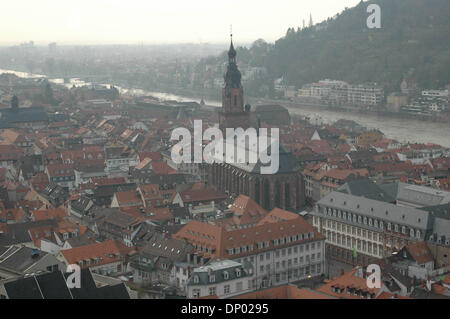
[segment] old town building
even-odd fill
[[[279,164],[278,171],[273,174],[261,174],[261,167],[265,166],[258,155],[257,163],[235,163],[215,163],[207,167],[209,178],[209,183],[213,185],[218,189],[236,195],[243,194],[249,196],[266,209],[271,209],[275,207],[294,210],[300,209],[304,204],[304,184],[298,160],[280,144],[279,149]],[[223,88],[222,109],[219,113],[219,126],[225,134],[227,128],[241,128],[245,130],[250,127],[250,117],[249,106],[244,106],[243,89],[241,83],[241,76],[236,63],[236,53],[232,42],[228,53],[229,61],[227,72],[225,76],[225,87]],[[251,146],[246,143],[244,151],[247,156],[252,151]]]

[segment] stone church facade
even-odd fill
[[[251,164],[240,164],[216,163],[207,166],[208,182],[219,190],[235,195],[243,194],[250,197],[263,207],[269,210],[276,207],[288,210],[298,210],[305,205],[304,184],[300,166],[298,160],[280,144],[279,168],[277,174],[260,174],[261,163]],[[246,129],[251,127],[250,106],[244,104],[244,95],[241,80],[241,75],[236,62],[236,53],[232,40],[228,54],[229,61],[225,78],[225,83],[222,93],[222,108],[219,114],[219,127],[225,135],[226,128],[241,128]]]

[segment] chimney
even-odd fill
[[[196,266],[198,263],[198,258],[197,254],[194,254],[193,258],[193,262]]]

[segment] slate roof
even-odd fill
[[[32,240],[29,234],[29,229],[39,227],[46,226],[50,226],[57,227],[57,221],[55,220],[48,219],[46,220],[34,221],[30,222],[11,224],[7,224],[7,234],[0,234],[0,246],[10,246],[16,244],[31,242]]]
[[[0,268],[7,269],[14,271],[23,273],[30,267],[47,255],[47,253],[42,251],[31,249],[33,248],[25,247],[11,247],[5,254],[1,256],[2,260],[0,263]],[[33,258],[32,254],[37,251],[37,254]],[[6,258],[3,256],[6,255]]]
[[[246,261],[242,263],[230,260],[222,260],[213,262],[206,266],[195,268],[191,276],[188,280],[187,285],[190,286],[203,285],[207,285],[211,284],[210,276],[214,275],[214,284],[233,280],[239,278],[244,278],[252,275],[253,267],[251,263]],[[197,276],[198,282],[193,281]],[[238,270],[240,271],[240,275],[238,277]]]
[[[348,182],[339,188],[337,191],[344,193],[351,194],[351,195],[364,197],[370,199],[391,203],[395,203],[396,201],[395,197],[389,192],[384,189],[371,180],[367,178],[368,179],[359,179]]]
[[[17,126],[15,125],[19,123],[34,122],[48,122],[48,117],[47,113],[43,107],[29,107],[27,108],[20,108],[16,111],[9,109],[4,109],[0,111],[0,126],[3,128]]]
[[[421,186],[404,183],[398,182],[400,183],[394,183],[397,185],[381,185],[379,186],[389,193],[393,196],[399,201],[403,201],[415,205],[422,207],[427,206],[433,206],[445,204],[450,202],[450,192],[445,191],[424,186]]]
[[[164,257],[173,262],[185,260],[186,254],[192,250],[193,246],[189,244],[182,240],[171,238],[166,238],[164,234],[155,233],[144,248],[142,252],[143,256],[147,256]]]
[[[68,288],[66,281],[70,273],[65,273],[58,271],[16,279],[5,283],[4,286],[7,294],[10,299],[130,299],[127,289],[123,283],[115,285],[97,288],[96,284],[89,269],[82,269],[80,280],[81,284],[80,288]]]
[[[331,207],[345,211],[350,211],[361,215],[395,223],[402,225],[407,225],[415,228],[424,229],[429,229],[431,225],[430,226],[429,214],[425,211],[418,209],[409,207],[399,206],[389,203],[356,196],[335,191],[330,193],[318,201],[318,205],[323,207],[324,206]],[[317,214],[314,210],[311,214]],[[323,214],[322,209],[319,214]]]
[[[295,172],[299,171],[301,168],[298,159],[291,153],[279,142],[279,165],[278,169],[277,174],[283,174]],[[257,154],[257,162],[255,163],[243,162],[245,163],[240,163],[237,161],[249,160],[251,150],[247,147],[240,151],[244,151],[245,157],[241,160],[237,155],[236,151],[234,163],[227,163],[232,166],[250,173],[261,174],[261,167],[269,167],[271,163],[266,164],[262,163],[259,156]],[[227,140],[223,141],[224,145],[223,147],[224,153],[227,148],[234,147],[233,143],[228,145]],[[268,145],[269,153],[272,146],[272,145]],[[226,163],[225,155],[223,159]],[[218,143],[222,143],[219,140]]]
[[[10,299],[43,299],[43,297],[39,287],[39,285],[34,276],[30,277],[24,278],[14,281],[5,283],[4,286],[7,294]]]
[[[130,296],[124,283],[120,283],[120,284],[108,286],[99,287],[97,290],[99,300],[100,299],[130,299]]]

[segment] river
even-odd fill
[[[315,121],[325,123],[331,123],[339,119],[353,120],[363,126],[373,129],[379,129],[389,138],[395,139],[401,142],[436,143],[450,148],[450,125],[447,123],[429,122],[420,120],[396,118],[380,115],[330,111],[309,106],[295,107],[280,103],[288,108],[290,113],[309,117]],[[191,97],[167,93],[124,88],[114,85],[121,93],[142,96],[153,96],[162,100],[176,100],[182,102],[195,100]],[[90,83],[77,78],[70,79],[68,83],[64,83],[64,79],[56,79],[48,78],[52,83],[64,85],[69,88],[73,86],[90,85]],[[42,75],[0,69],[0,73],[13,73],[20,77],[33,78],[42,78],[46,76]],[[205,100],[206,105],[217,107],[221,107],[221,102],[216,100]],[[100,84],[108,86],[111,84]]]

